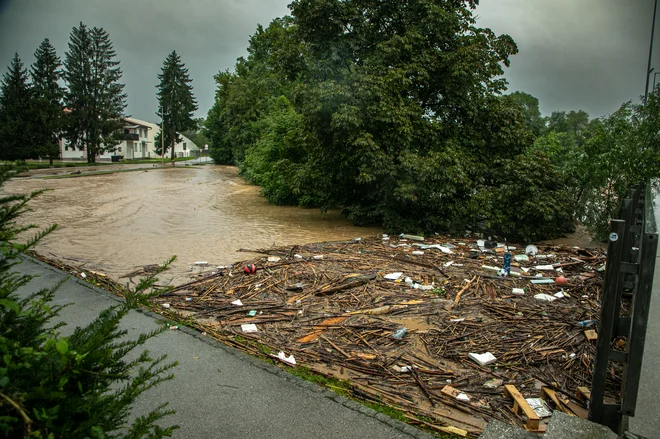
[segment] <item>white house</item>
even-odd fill
[[[123,139],[120,143],[110,150],[105,152],[96,158],[101,161],[110,161],[112,156],[119,155],[124,157],[124,159],[138,159],[159,158],[161,157],[156,151],[155,139],[160,131],[159,125],[126,116],[124,119],[125,124],[123,128]],[[176,144],[174,149],[176,157],[181,157],[198,156],[200,153],[200,148],[188,138],[180,134],[182,141]],[[62,160],[86,160],[87,154],[85,149],[79,150],[69,145],[69,141],[63,140],[60,143],[61,156]],[[171,156],[169,150],[166,159]]]

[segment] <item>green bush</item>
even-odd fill
[[[42,230],[25,244],[16,244],[17,235],[31,228],[18,226],[16,220],[27,209],[26,204],[41,192],[34,192],[29,195],[7,196],[0,198],[0,432],[3,437],[48,438],[154,438],[169,437],[178,426],[163,427],[163,418],[174,412],[167,409],[167,403],[160,404],[147,414],[129,422],[132,404],[143,392],[173,377],[170,371],[177,363],[167,363],[165,356],[154,358],[146,351],[134,356],[134,350],[162,331],[156,330],[131,340],[125,337],[127,331],[119,329],[119,323],[126,314],[156,292],[152,292],[156,274],[141,280],[135,289],[126,293],[125,302],[105,310],[88,326],[76,328],[71,337],[62,336],[58,330],[64,323],[54,323],[63,306],[51,303],[58,286],[34,292],[23,300],[16,293],[16,289],[27,286],[31,277],[13,272],[11,268],[20,263],[20,253],[32,247],[44,236],[54,230],[55,226]],[[15,172],[4,165],[0,170],[0,186]],[[172,262],[173,258],[160,268],[160,273]]]

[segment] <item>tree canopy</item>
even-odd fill
[[[33,127],[34,123],[32,110],[32,91],[28,83],[28,75],[18,54],[15,53],[11,63],[0,84],[0,159],[9,161],[22,160],[33,157],[35,153],[32,140]]]

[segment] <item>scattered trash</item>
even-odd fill
[[[526,398],[526,400],[529,405],[539,418],[546,418],[552,416],[552,413],[543,399],[539,398]]]
[[[535,266],[535,269],[539,271],[553,271],[554,269],[555,268],[551,265],[539,265]]]
[[[538,251],[538,248],[534,245],[528,245],[525,250],[525,254],[530,256],[534,256],[537,255]]]
[[[243,270],[245,274],[252,274],[256,273],[257,269],[256,265],[252,264],[247,264],[249,265],[244,266]]]
[[[283,351],[280,351],[277,356],[277,358],[283,361],[292,365],[296,365],[296,361],[293,355],[288,356],[287,357]]]
[[[561,291],[554,294],[553,293],[553,297],[558,298],[556,299],[561,299],[567,296],[563,291]]]
[[[423,291],[433,290],[435,287],[432,285],[421,285],[420,284],[419,289]]]
[[[424,255],[424,251],[414,251],[413,250],[412,255],[419,256]]]
[[[512,290],[512,294],[521,296],[525,295],[525,293],[524,289],[520,288],[513,288]]]
[[[294,254],[294,258],[297,259],[302,259],[303,257],[299,254]]]
[[[392,366],[392,369],[400,373],[407,373],[411,372],[412,368],[412,366],[403,366],[401,367],[397,365],[393,365],[395,366]]]
[[[243,306],[243,304],[241,300],[239,299],[236,300],[231,302],[232,305],[241,306]]]
[[[252,317],[256,316],[257,312],[256,310],[252,310],[247,313],[248,316]]]
[[[423,236],[411,235],[406,234],[402,234],[401,233],[400,238],[413,240],[414,241],[424,241],[424,237]]]
[[[324,255],[314,255],[313,258],[315,260],[322,260],[324,257]]]
[[[395,273],[390,273],[384,276],[385,279],[390,280],[395,280],[399,279],[402,275],[404,273],[400,272],[393,272]]]
[[[87,277],[87,275],[83,272],[81,272],[80,275],[83,279]]]
[[[242,324],[241,326],[242,332],[247,333],[253,333],[258,332],[258,330],[256,324]]]
[[[450,322],[458,323],[466,320],[464,319],[466,318],[457,318],[455,319],[450,319]]]
[[[525,255],[519,254],[521,255],[516,255],[514,256],[514,260],[517,262],[525,262],[529,261],[529,257],[526,255]]]
[[[472,353],[468,353],[468,357],[476,362],[481,366],[485,366],[494,362],[497,360],[495,356],[489,352],[487,352],[482,354]]]
[[[185,300],[189,302],[190,302],[194,299],[191,297],[186,297]]]
[[[557,298],[551,295],[545,294],[537,294],[533,296],[536,300],[543,301],[552,302],[556,300],[557,300]]]
[[[163,303],[162,306],[164,308],[169,309],[171,307],[170,303]]]
[[[178,330],[179,328],[179,326],[177,325],[173,325],[175,326],[171,326],[170,325],[169,330]]]
[[[285,290],[290,291],[299,291],[303,290],[303,286],[302,282],[298,282],[298,283],[292,285],[288,285],[284,287]]]
[[[393,333],[392,338],[397,339],[401,339],[405,336],[407,332],[407,328],[403,327],[398,329]]]
[[[596,323],[596,320],[585,320],[578,322],[578,325],[581,327],[587,328],[585,327],[590,327]]]
[[[564,285],[568,283],[567,279],[563,276],[558,276],[560,277],[555,278],[555,283],[557,284]]]
[[[280,257],[274,256],[269,256],[267,259],[268,262],[278,262],[282,259]]]
[[[533,284],[554,284],[554,279],[548,278],[541,278],[539,279],[532,279],[529,281]]]
[[[452,261],[449,261],[445,263],[444,262],[443,267],[445,267],[446,268],[454,264],[456,262]]]
[[[504,380],[495,378],[489,380],[484,383],[482,387],[488,389],[495,389],[503,385]]]

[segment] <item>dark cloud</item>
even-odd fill
[[[175,48],[189,68],[200,106],[199,115],[205,115],[212,102],[215,89],[213,75],[219,71],[233,68],[236,58],[245,55],[248,39],[259,23],[266,25],[274,18],[288,13],[286,0],[0,0],[0,72],[4,72],[14,51],[18,51],[26,64],[33,62],[32,54],[43,38],[48,37],[63,58],[71,28],[81,21],[90,26],[101,26],[110,33],[123,68],[128,98],[128,112],[142,119],[155,120],[157,74],[167,54]],[[545,115],[554,110],[584,109],[595,116],[612,112],[624,101],[637,99],[643,91],[653,0],[482,0],[477,12],[480,26],[491,27],[496,33],[508,33],[517,41],[521,53],[512,58],[512,66],[505,72],[512,90],[523,90],[538,97]],[[660,72],[660,46],[654,55]]]

